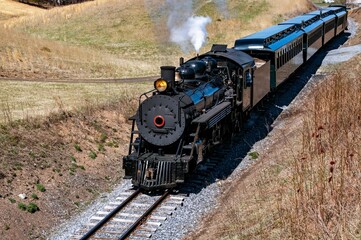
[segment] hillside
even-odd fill
[[[192,48],[183,54],[180,47],[169,40],[169,30],[167,23],[173,5],[168,5],[161,1],[127,1],[101,0],[47,10],[37,8],[9,0],[0,1],[0,78],[47,80],[51,79],[62,80],[52,84],[42,84],[31,82],[24,84],[14,81],[0,81],[0,87],[9,90],[0,97],[0,122],[30,117],[36,115],[46,115],[59,108],[59,101],[64,111],[83,107],[89,104],[105,103],[121,97],[122,84],[109,86],[105,84],[87,86],[87,79],[136,77],[141,76],[155,76],[159,74],[159,65],[177,65],[180,56],[187,58],[196,54]],[[201,52],[207,51],[213,43],[226,43],[232,46],[235,39],[309,9],[311,5],[306,1],[298,1],[296,5],[289,0],[281,0],[282,8],[273,6],[272,1],[260,0],[262,1],[229,1],[223,5],[224,1],[193,1],[193,5],[187,3],[187,15],[194,14],[212,17],[212,22],[207,25],[208,37],[207,45],[201,48]],[[147,89],[128,83],[132,89],[138,89],[135,95]],[[78,84],[78,78],[84,83]],[[179,18],[181,24],[185,19]],[[77,81],[77,85],[70,84]],[[295,10],[289,13],[290,8]]]
[[[167,22],[172,6],[161,1],[135,0],[118,1],[114,0],[99,0],[80,4],[36,12],[31,11],[28,15],[24,16],[23,12],[16,13],[18,17],[8,15],[8,11],[0,10],[1,18],[8,19],[2,22],[4,27],[1,31],[0,49],[2,54],[1,71],[1,77],[52,78],[104,78],[146,76],[158,74],[160,65],[177,64],[179,56],[192,56],[195,52],[183,53],[178,46],[169,41],[169,30],[167,26]],[[191,14],[200,15],[206,15],[212,17],[212,24],[208,24],[208,44],[201,51],[206,52],[212,43],[226,43],[231,46],[235,39],[275,23],[298,13],[308,11],[310,6],[307,0],[298,1],[294,3],[289,0],[277,1],[277,8],[271,0],[243,1],[228,0],[226,5],[221,7],[214,2],[197,0],[193,2]]]
[[[109,78],[157,75],[161,64],[176,64],[180,55],[189,56],[195,53],[182,53],[179,47],[168,40],[169,31],[166,29],[167,11],[163,10],[162,1],[133,1],[98,0],[77,5],[47,10],[41,10],[6,0],[1,2],[5,6],[0,8],[0,47],[1,59],[0,74],[2,78],[41,79],[39,82],[2,80],[0,86],[8,92],[1,95],[0,154],[0,227],[1,239],[44,239],[53,227],[65,221],[88,205],[91,201],[120,182],[122,177],[121,158],[126,153],[130,127],[126,119],[133,113],[136,107],[139,93],[150,88],[152,84],[132,83],[87,83],[86,78]],[[213,42],[233,44],[234,39],[263,28],[283,19],[308,10],[310,6],[306,0],[294,3],[290,0],[282,0],[282,8],[275,6],[272,1],[231,1],[227,2],[227,10],[222,11],[211,1],[194,1],[195,13],[212,16],[213,21],[208,26],[208,45],[200,50],[205,52]],[[36,108],[29,108],[40,103],[53,111],[48,111],[40,117],[34,118]],[[68,82],[47,83],[50,78],[59,79],[67,79]],[[33,213],[27,212],[36,209],[30,203],[36,204],[40,211]],[[77,79],[83,79],[83,83],[71,83]],[[15,110],[20,112],[21,117],[15,117]],[[25,194],[27,199],[22,199],[18,194]]]

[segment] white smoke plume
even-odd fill
[[[170,41],[177,43],[181,47],[184,52],[189,52],[189,47],[190,43],[198,54],[200,49],[206,41],[207,37],[206,25],[210,23],[211,19],[210,17],[196,16],[192,16],[193,2],[192,0],[185,0],[181,1],[173,0],[167,0],[170,11],[167,24],[170,31]]]
[[[178,27],[171,28],[170,40],[180,45],[184,50],[188,47],[184,45],[191,43],[198,54],[200,49],[206,41],[207,36],[206,25],[212,21],[209,17],[197,16],[187,18],[185,23]]]

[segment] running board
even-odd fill
[[[198,117],[192,121],[192,124],[206,124],[207,126],[207,128],[211,128],[231,113],[231,103],[229,102],[223,102],[213,108],[207,112]]]

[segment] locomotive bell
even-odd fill
[[[209,72],[211,72],[211,70],[216,68],[217,66],[217,62],[214,58],[207,56],[201,60],[204,61],[206,63],[207,67],[206,71]]]
[[[162,66],[161,69],[161,78],[167,81],[168,89],[171,88],[173,88],[175,84],[175,69],[177,69],[173,66]]]

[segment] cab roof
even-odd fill
[[[228,59],[232,61],[238,65],[243,68],[252,67],[255,65],[254,60],[251,56],[244,52],[236,50],[232,48],[227,48],[227,46],[225,45],[216,45],[215,43],[210,51],[199,56],[199,59],[203,57],[208,56],[216,58],[223,58]],[[197,57],[192,59],[191,60],[197,59]]]

